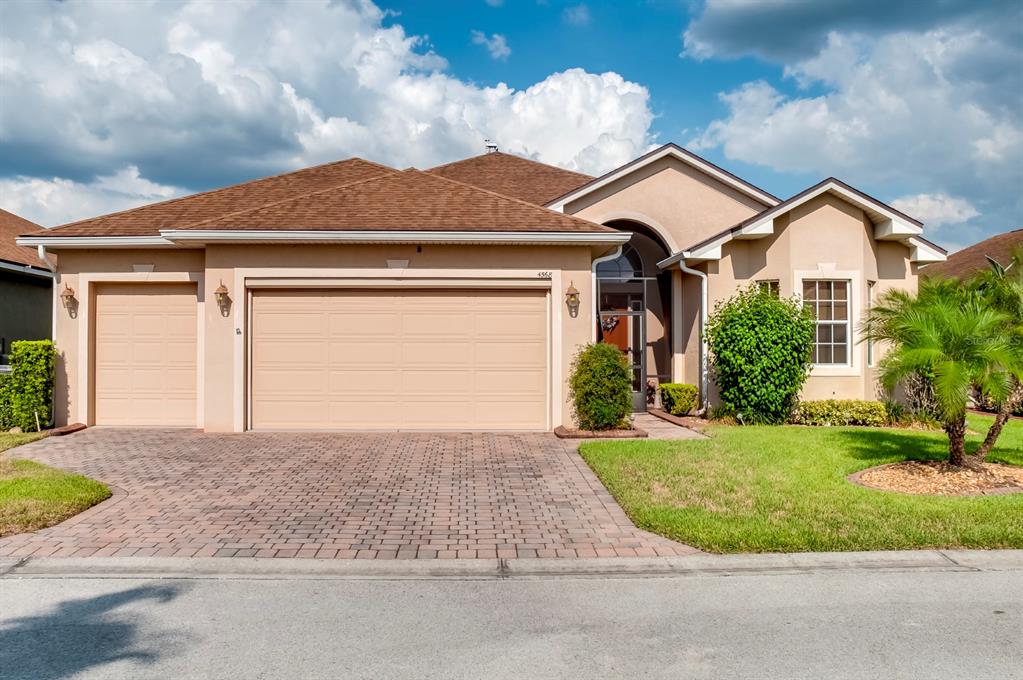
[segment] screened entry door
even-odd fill
[[[601,333],[604,342],[615,345],[621,350],[628,360],[632,377],[633,407],[634,411],[644,411],[646,407],[645,332],[645,311],[621,310],[623,311],[601,311],[600,316]]]

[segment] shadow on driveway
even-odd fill
[[[181,588],[161,585],[140,587],[84,599],[70,600],[58,604],[44,614],[0,621],[0,674],[5,678],[47,680],[71,677],[90,668],[123,660],[146,664],[171,651],[180,641],[180,635],[146,629],[146,620],[137,612],[118,611],[121,607],[146,601],[156,604],[168,602],[179,595]]]

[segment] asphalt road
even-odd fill
[[[550,577],[501,580],[305,580],[82,578],[5,578],[0,582],[0,677],[7,678],[390,678],[935,678],[1023,678],[1023,571],[957,572],[915,570],[901,573],[879,571],[615,578]]]

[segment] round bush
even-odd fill
[[[708,322],[707,336],[715,379],[723,406],[729,411],[741,414],[743,423],[782,423],[790,416],[799,393],[810,371],[816,326],[812,313],[802,307],[797,299],[781,299],[755,285],[716,307]]]
[[[581,429],[588,430],[607,430],[628,427],[628,417],[632,408],[632,388],[630,370],[625,356],[616,346],[606,343],[596,343],[581,348],[573,360],[570,381],[570,387],[576,418]]]

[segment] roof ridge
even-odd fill
[[[413,168],[415,172],[440,180],[468,188],[472,190],[484,193],[534,209],[587,224],[604,228],[615,232],[612,228],[562,212],[555,211],[543,206],[532,203],[487,189],[439,175],[434,174],[428,171],[424,171]]]
[[[77,226],[96,219],[112,217],[151,207],[167,205],[247,185],[288,176],[311,170],[320,169],[353,161],[357,161],[395,172],[394,168],[358,157],[344,159],[257,178],[199,192],[133,207],[118,211],[79,220],[46,229],[52,231]]]
[[[755,185],[732,172],[695,153],[688,150],[674,142],[667,142],[618,167],[614,168],[567,192],[549,201],[547,205],[560,201],[582,190],[644,161],[656,154],[670,148],[682,154],[705,164],[718,171],[747,188],[747,194],[751,190],[767,196],[776,201],[782,202],[781,198]],[[754,199],[761,203],[765,202],[759,199]]]
[[[473,160],[485,158],[489,156],[497,155],[542,166],[564,172],[573,174],[588,179],[593,179],[593,176],[573,170],[523,156],[517,154],[499,151],[487,152],[432,167],[422,171],[433,174],[436,171]]]
[[[252,207],[234,211],[192,223],[187,229],[193,229],[199,225],[220,220],[263,209],[272,207],[303,198],[314,196],[319,194],[346,188],[365,183],[393,177],[406,172],[386,166],[382,166],[386,171],[374,176],[335,185],[302,194],[293,195],[286,198]]]

